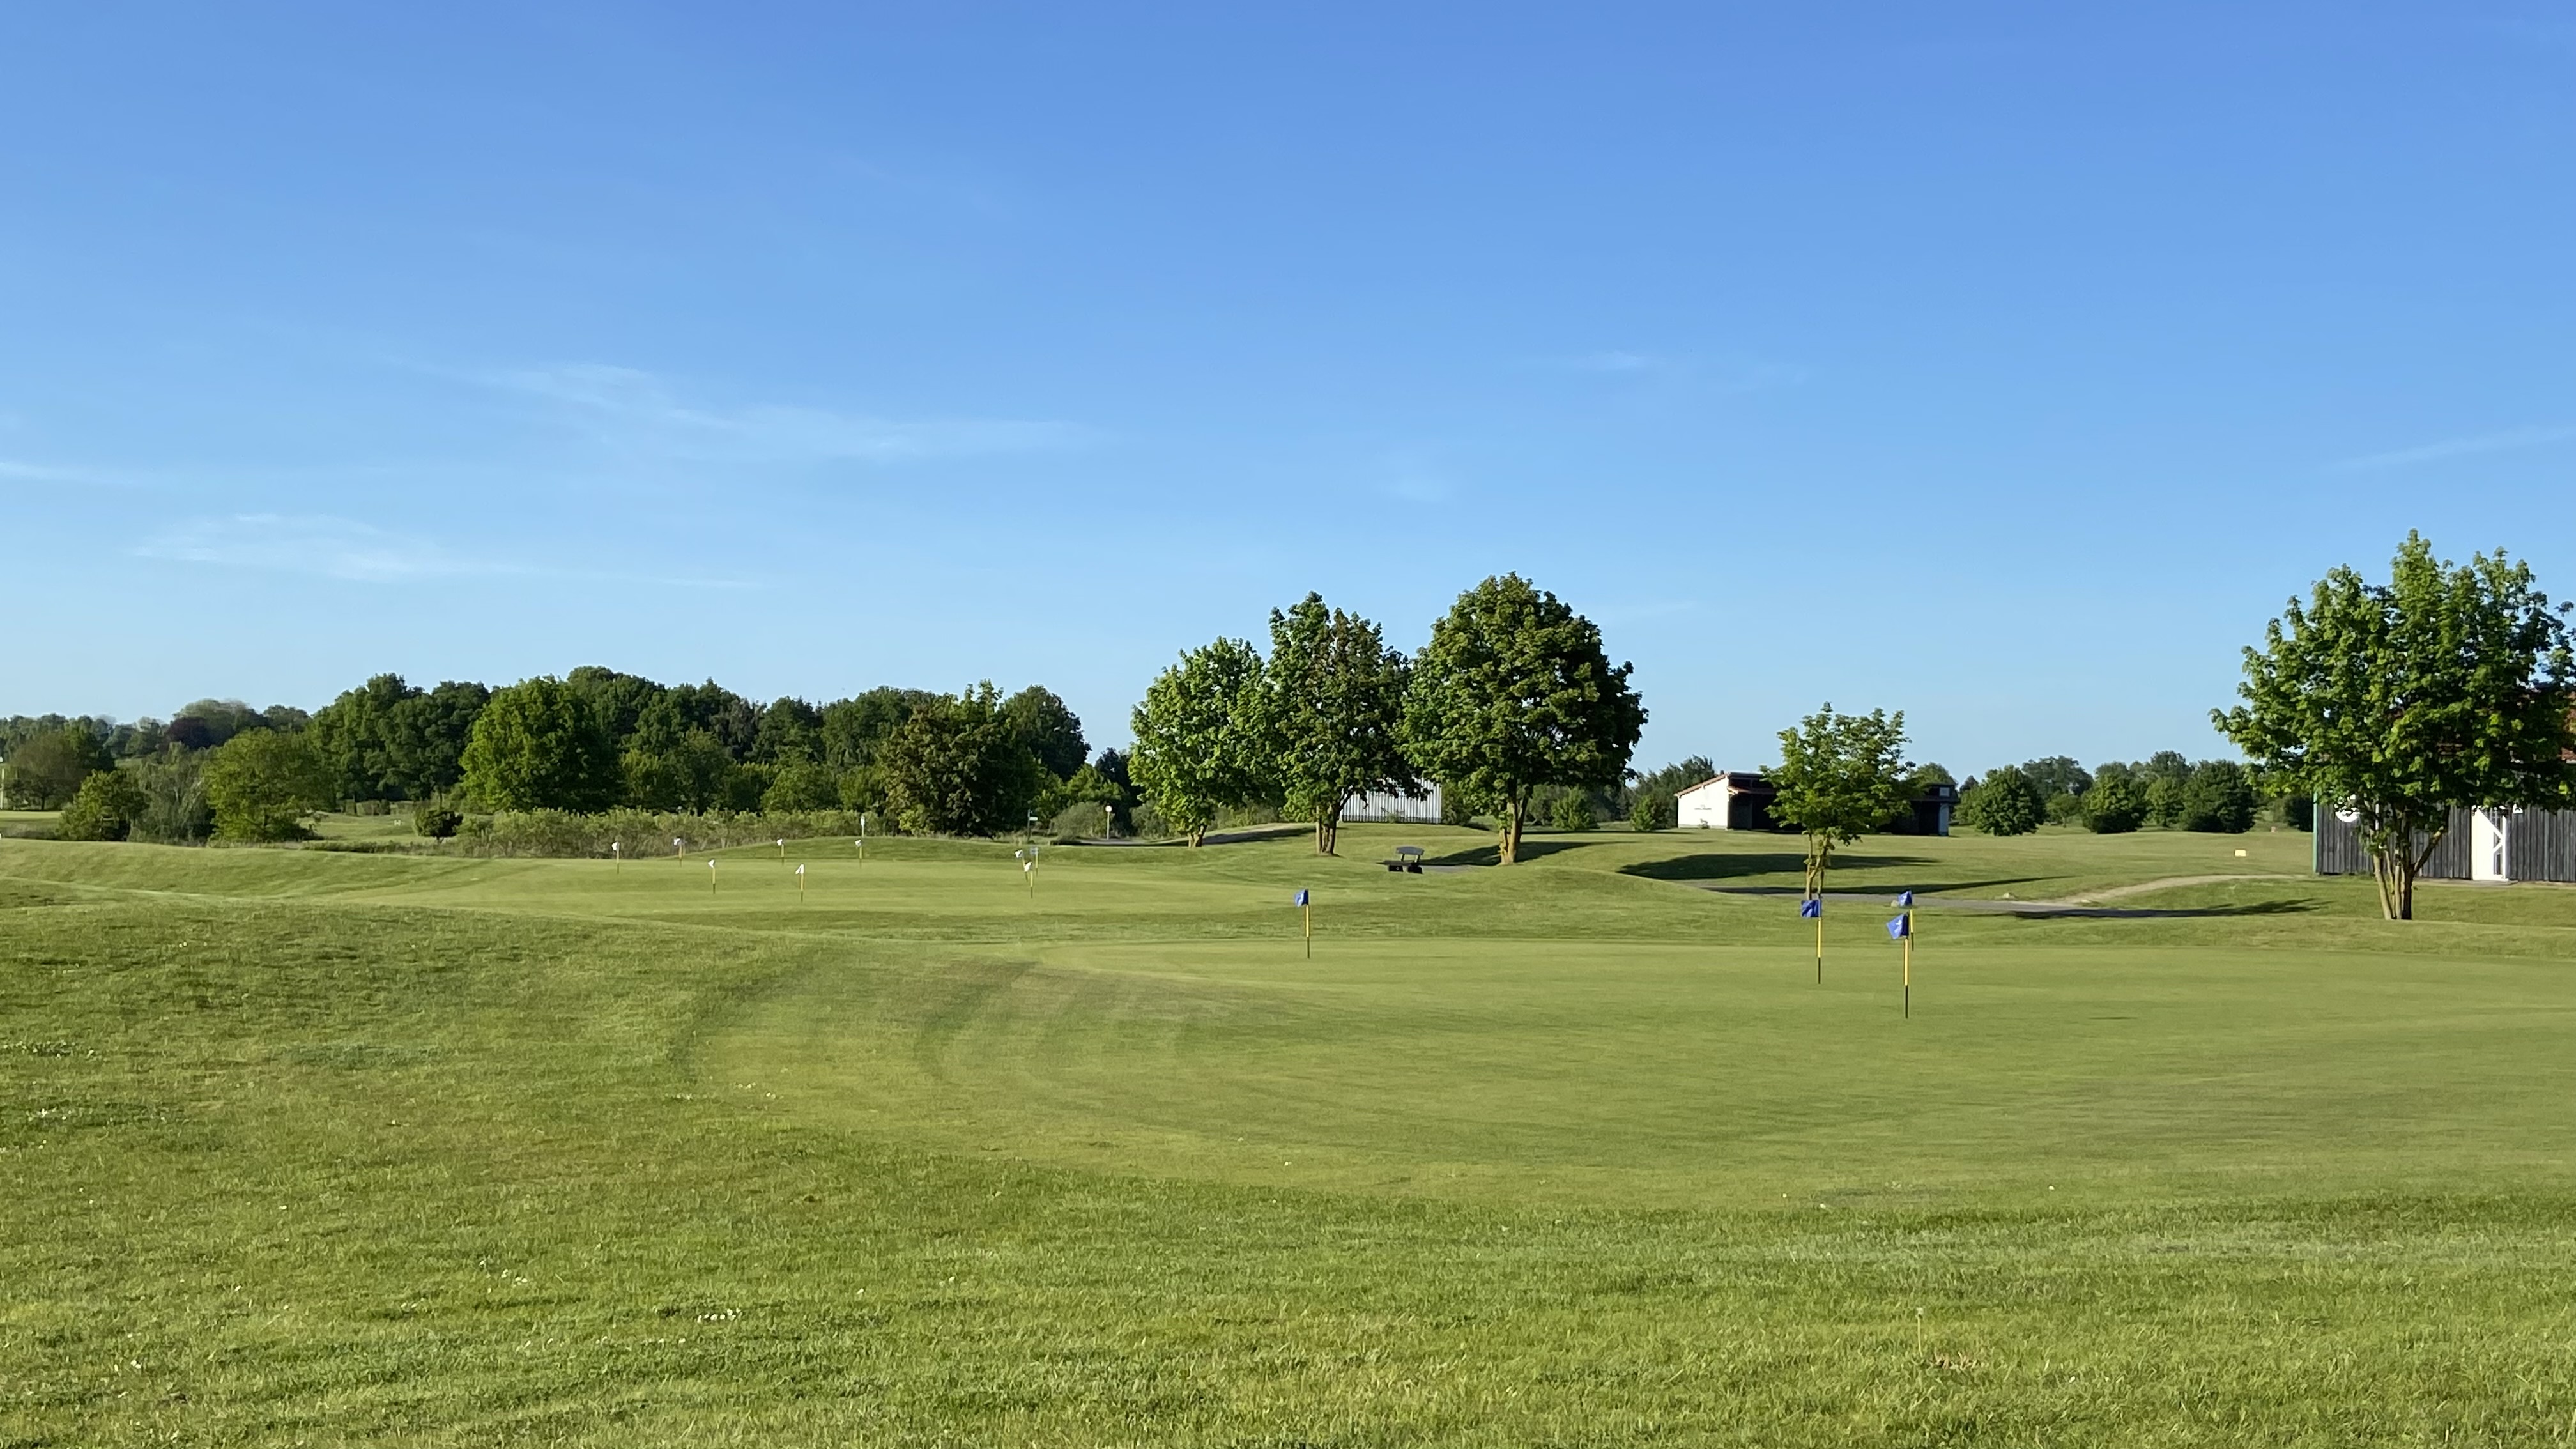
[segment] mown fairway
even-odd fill
[[[1732,891],[1796,885],[1794,841],[1706,834],[1548,838],[1528,866],[1393,877],[1372,862],[1401,840],[1470,866],[1489,845],[1467,832],[1354,827],[1327,863],[1296,838],[1212,847],[1051,849],[1030,898],[1004,846],[834,841],[676,861],[539,862],[0,843],[0,1444],[355,1442],[640,1444],[2526,1444],[2576,1439],[2576,890],[2431,888],[2413,926],[2377,922],[2367,883],[2304,879],[2305,836],[1864,841],[1835,888],[2054,899],[2180,878],[2197,882],[2104,898],[2157,917],[2038,919],[1926,910],[1913,1021],[1900,1020],[1883,905],[1835,904],[1824,986],[1787,900]],[[1302,956],[1290,891],[1318,897],[1315,959]]]

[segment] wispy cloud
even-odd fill
[[[459,556],[433,541],[392,532],[350,519],[316,515],[247,514],[225,519],[193,521],[160,534],[135,548],[139,556],[311,574],[338,579],[371,582],[401,582],[471,574],[515,571]]]
[[[2421,446],[2345,459],[2329,465],[2329,471],[2344,472],[2395,469],[2462,456],[2519,450],[2576,439],[2576,426],[2560,425],[2517,428],[2494,433],[2444,440]]]
[[[363,583],[409,583],[469,576],[510,576],[731,589],[751,586],[727,579],[679,578],[612,571],[544,567],[461,554],[430,538],[395,532],[356,520],[326,515],[243,514],[228,518],[195,520],[151,537],[132,551],[142,557],[302,574]]]
[[[792,463],[834,461],[887,463],[943,457],[1045,450],[1076,446],[1088,439],[1087,431],[1063,422],[984,418],[897,419],[772,403],[716,409],[684,403],[662,379],[641,370],[598,364],[571,364],[484,375],[481,381],[565,406],[574,418],[613,445],[710,460]]]
[[[1541,367],[1587,374],[1632,376],[1734,393],[1803,383],[1810,378],[1810,370],[1797,365],[1740,357],[1705,357],[1654,353],[1623,349],[1612,349],[1537,359]]]

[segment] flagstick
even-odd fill
[[[716,862],[713,858],[708,861],[710,872],[710,881],[711,895],[716,891]]]
[[[1824,930],[1821,912],[1816,916],[1815,941],[1815,983],[1820,987],[1822,980],[1822,950],[1824,942]],[[1820,902],[1821,896],[1815,898]]]
[[[1304,950],[1306,959],[1312,960],[1312,913],[1311,900],[1300,909],[1303,917]]]
[[[1910,1020],[1910,996],[1911,962],[1913,943],[1912,910],[1905,912],[1906,932],[1903,942],[1903,965],[1902,969],[1903,991],[1903,1016]]]

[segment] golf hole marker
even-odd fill
[[[1802,918],[1812,919],[1816,922],[1814,942],[1815,966],[1815,983],[1821,986],[1823,951],[1823,899],[1819,894],[1809,896],[1801,902],[1799,913]]]
[[[1305,957],[1310,960],[1312,955],[1312,923],[1311,894],[1309,890],[1300,888],[1294,895],[1294,904],[1301,910]]]
[[[1910,999],[1911,961],[1914,938],[1913,922],[1914,893],[1909,889],[1899,893],[1893,904],[1899,908],[1902,914],[1887,922],[1887,928],[1892,938],[1900,943],[1902,954],[1901,972],[1903,1015],[1910,1020]]]

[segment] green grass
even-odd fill
[[[1459,830],[1351,827],[1342,860],[1316,861],[1300,842],[1048,850],[1031,896],[1002,845],[828,840],[672,862],[507,861],[0,841],[0,1444],[204,1444],[2526,1444],[2576,1438],[2576,1053],[2576,890],[2433,887],[2412,926],[2374,920],[2369,882],[2307,879],[2303,836],[1865,840],[1834,886],[2039,899],[2213,876],[2116,900],[2170,915],[2040,920],[1927,908],[1908,1022],[1879,908],[1834,906],[1824,986],[1786,900],[1705,890],[1797,884],[1782,840],[1717,834],[1548,836],[1527,866],[1398,877],[1373,864],[1400,841],[1465,861],[1490,842]],[[1289,892],[1316,891],[1318,938],[1306,960]]]

